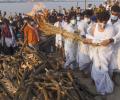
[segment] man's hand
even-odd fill
[[[99,43],[92,43],[92,46],[101,46],[101,44]]]
[[[110,44],[112,42],[111,39],[106,39],[108,40],[105,40],[100,43],[102,46],[106,46]]]
[[[83,39],[83,43],[88,44],[92,44],[92,39]]]

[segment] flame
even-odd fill
[[[28,16],[34,16],[37,12],[38,11],[44,9],[45,7],[43,3],[39,2],[40,3],[35,4],[33,7],[31,12],[27,13]]]

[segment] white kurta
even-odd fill
[[[63,47],[62,42],[63,42],[63,38],[61,34],[56,34],[55,42],[55,46],[59,48],[62,48]],[[63,26],[62,27],[62,22],[57,22],[53,25],[56,27],[62,28]]]
[[[81,42],[78,43],[77,56],[76,55],[77,59],[77,62],[79,65],[80,70],[82,70],[88,66],[85,65],[90,63],[89,50],[89,46],[85,44],[84,44]],[[82,36],[82,35],[86,36],[87,32],[87,30],[89,26],[83,19],[82,21],[77,24],[78,26],[78,30],[80,30],[80,34],[78,35]]]
[[[113,60],[112,58],[111,63],[111,68],[115,70],[120,71],[120,21],[119,19],[116,23],[112,24],[111,20],[110,19],[108,23],[112,25],[113,25],[114,29],[115,27],[115,31],[116,35],[113,37],[114,41],[114,51],[112,55]]]
[[[98,92],[102,94],[111,93],[113,90],[114,85],[110,77],[109,72],[109,66],[111,59],[113,51],[113,47],[111,43],[110,45],[106,46],[93,47],[91,56],[93,63],[91,74],[92,77],[95,82],[96,87]],[[90,36],[93,37],[93,41],[100,42],[103,40],[109,39],[113,37],[114,35],[114,30],[112,26],[107,24],[104,32],[99,32],[98,29],[98,24],[96,24],[94,32],[94,36]]]
[[[77,67],[72,64],[76,59],[76,55],[77,45],[76,41],[75,41],[71,39],[66,38],[65,41],[64,46],[66,61],[64,67],[67,68],[65,67],[70,66],[72,68]],[[74,27],[70,24],[68,24],[68,26],[67,24],[65,28],[66,30],[67,31],[75,34],[74,31],[75,33],[76,27]]]

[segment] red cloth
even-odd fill
[[[5,24],[2,28],[2,35],[5,37],[11,38],[12,37],[9,26]]]

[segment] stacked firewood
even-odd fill
[[[85,85],[81,84],[81,81],[79,80],[79,76],[76,76],[76,72],[71,70],[64,70],[63,67],[62,58],[57,54],[55,52],[46,54],[45,52],[34,50],[32,50],[28,48],[24,48],[22,54],[17,53],[16,55],[12,56],[1,56],[0,59],[0,100],[95,100],[96,94],[91,93]],[[44,44],[43,42],[42,45]]]

